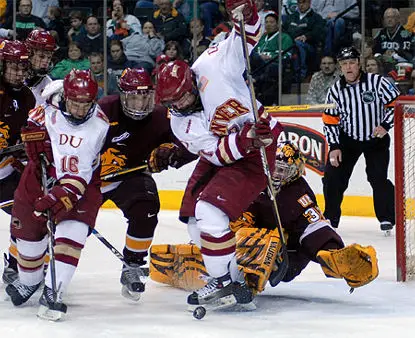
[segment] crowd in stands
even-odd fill
[[[38,28],[49,30],[57,41],[59,47],[54,56],[54,66],[50,73],[53,79],[62,79],[72,68],[83,69],[91,68],[97,77],[104,78],[104,52],[107,55],[108,93],[117,93],[117,81],[123,69],[142,67],[153,75],[158,63],[180,58],[191,64],[209,46],[226,38],[231,26],[222,0],[198,0],[196,7],[193,0],[108,0],[107,22],[103,22],[103,0],[84,1],[66,0],[18,0],[15,32],[13,28],[13,1],[0,1],[0,38],[25,40],[31,30]],[[283,0],[281,24],[281,41],[277,0],[253,0],[256,4],[263,24],[262,28],[263,34],[251,57],[255,86],[259,99],[266,105],[278,105],[279,76],[282,76],[282,93],[291,93],[296,84],[307,83],[308,90],[307,103],[323,103],[327,89],[339,75],[335,57],[341,47],[352,45],[360,49],[364,33],[365,46],[362,52],[362,63],[366,71],[380,73],[389,77],[398,85],[403,93],[414,93],[415,31],[415,13],[410,11],[410,1],[399,0],[393,1],[366,1],[365,33],[361,32],[360,5],[362,0]],[[104,51],[104,39],[107,39],[107,50]],[[280,71],[280,56],[282,67]]]

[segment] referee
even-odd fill
[[[324,131],[329,147],[329,160],[326,165],[323,180],[323,189],[325,201],[325,217],[330,220],[332,226],[337,228],[340,220],[342,200],[355,164],[363,152],[366,162],[366,170],[367,178],[373,190],[373,199],[376,216],[380,223],[381,230],[391,230],[395,222],[394,199],[394,186],[387,176],[390,155],[389,151],[390,139],[388,132],[393,126],[393,107],[388,106],[395,100],[400,93],[396,87],[385,78],[377,74],[364,73],[360,68],[360,53],[353,47],[346,47],[341,50],[337,56],[343,76],[330,87],[325,103],[334,103],[336,108],[326,110],[323,115]]]

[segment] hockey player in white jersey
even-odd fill
[[[30,63],[29,75],[26,81],[27,86],[31,89],[36,99],[36,106],[45,103],[45,98],[41,96],[44,89],[52,80],[48,74],[52,67],[52,60],[53,54],[56,49],[56,43],[54,37],[47,31],[42,31],[35,28],[28,36],[26,40],[26,44],[30,50],[31,55],[29,59]]]
[[[57,105],[51,104],[41,105],[30,112],[27,127],[22,128],[22,136],[29,160],[14,196],[14,204],[12,212],[11,233],[17,240],[19,278],[5,288],[14,305],[20,305],[27,301],[39,287],[43,279],[43,268],[47,242],[47,233],[45,212],[49,210],[55,226],[55,243],[54,247],[57,291],[56,302],[52,290],[51,269],[48,269],[42,295],[40,299],[39,317],[51,320],[59,320],[68,309],[60,298],[70,282],[76,268],[89,231],[94,227],[97,214],[102,201],[100,190],[99,167],[99,155],[109,127],[108,119],[95,102],[98,91],[98,86],[90,71],[72,70],[63,80],[64,96]],[[44,152],[48,160],[48,194],[44,195],[41,183],[40,156]]]
[[[200,248],[207,271],[212,278],[206,286],[188,296],[188,307],[195,307],[206,304],[213,308],[231,307],[238,303],[251,303],[252,294],[245,284],[243,276],[238,269],[235,257],[235,235],[229,228],[229,221],[237,219],[266,186],[266,181],[259,150],[262,146],[266,147],[269,165],[272,171],[274,166],[276,142],[273,142],[281,130],[280,124],[268,116],[258,101],[260,120],[255,123],[252,104],[248,88],[243,77],[245,67],[239,23],[243,14],[249,51],[251,52],[260,37],[260,23],[255,6],[251,0],[227,0],[225,5],[235,21],[234,28],[227,39],[207,49],[195,62],[191,69],[184,61],[174,61],[161,66],[157,76],[157,101],[170,108],[172,129],[178,139],[192,152],[199,155],[200,159],[187,185],[180,212],[180,219],[187,223],[190,236]]]

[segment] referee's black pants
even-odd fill
[[[395,225],[395,214],[394,187],[391,181],[387,178],[390,155],[389,149],[390,145],[390,137],[388,133],[382,138],[376,138],[369,141],[357,141],[341,133],[340,136],[340,149],[342,152],[342,161],[338,167],[333,167],[327,160],[323,181],[323,190],[325,201],[325,209],[324,214],[326,218],[330,220],[333,227],[338,227],[341,214],[341,205],[344,193],[348,186],[349,180],[355,165],[362,153],[365,157],[367,178],[373,190],[373,196],[375,213],[379,222],[388,221]]]

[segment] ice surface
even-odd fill
[[[23,307],[15,308],[6,298],[4,287],[0,281],[0,338],[37,338],[58,338],[179,337],[269,338],[296,337],[323,338],[358,337],[413,337],[415,333],[415,283],[395,283],[395,236],[386,237],[380,232],[378,222],[372,218],[343,217],[339,231],[346,244],[357,242],[363,245],[373,245],[378,253],[380,273],[379,278],[369,285],[355,290],[353,294],[348,293],[349,287],[341,280],[326,279],[317,264],[311,263],[296,280],[288,284],[282,284],[274,288],[269,287],[256,298],[257,310],[249,313],[208,313],[202,321],[196,321],[186,309],[186,292],[149,281],[145,293],[137,304],[121,297],[119,279],[121,271],[121,265],[114,255],[93,236],[89,238],[82,254],[78,270],[65,297],[68,313],[64,322],[54,323],[42,321],[36,317],[38,293]],[[97,228],[109,241],[121,251],[123,247],[126,223],[118,210],[101,210],[98,218]],[[177,219],[177,211],[163,211],[159,216],[159,225],[155,238],[155,243],[183,243],[188,241],[186,229]],[[8,231],[9,217],[0,211],[0,248],[6,250],[8,243]]]

